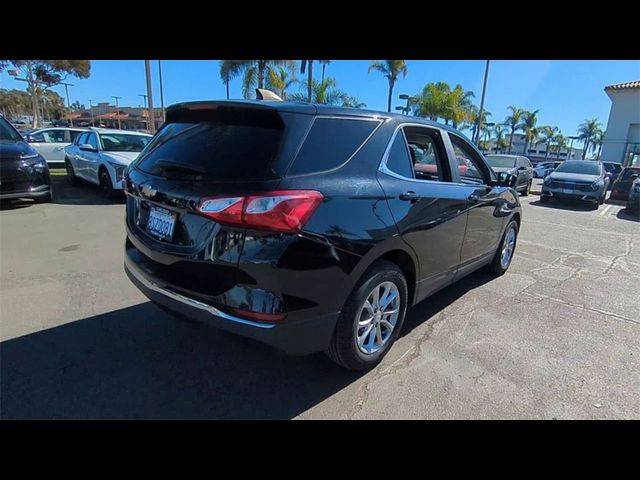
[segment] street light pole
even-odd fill
[[[162,75],[161,60],[158,60],[159,77],[160,93],[161,109],[161,113],[163,124],[165,120],[164,98],[163,93],[163,80]]]
[[[89,99],[90,106],[91,124],[93,127],[95,126],[93,114],[92,105],[92,101],[93,100]]]
[[[145,60],[145,68],[147,89],[148,101],[148,116],[149,114],[148,128],[150,133],[153,134],[155,133],[155,121],[153,105],[152,89],[151,74],[151,67],[150,60]]]
[[[147,108],[147,95],[145,94],[139,94],[137,95],[143,97],[144,101],[144,108]]]
[[[409,104],[412,97],[407,94],[400,94],[399,97],[402,100],[406,100],[406,106],[402,108],[404,114],[409,115],[410,109]]]
[[[481,102],[478,117],[476,124],[475,139],[475,143],[477,143],[479,136],[480,126],[482,119],[484,109],[484,105],[489,68],[490,64],[490,60],[487,60],[486,63],[484,77],[483,88],[481,98]]]
[[[66,95],[67,99],[67,107],[69,111],[69,114],[70,126],[73,127],[73,120],[71,114],[71,107],[68,89],[69,86],[75,86],[72,84],[64,82],[59,83],[65,86]]]
[[[110,96],[115,99],[116,105],[116,112],[118,123],[118,129],[121,129],[121,123],[119,111],[119,107],[118,100],[122,98],[124,98],[120,96]]]

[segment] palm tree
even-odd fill
[[[513,106],[509,106],[508,109],[512,112],[505,120],[504,124],[510,128],[510,137],[508,149],[508,153],[512,153],[512,143],[514,134],[519,128],[525,112],[523,109]]]
[[[321,82],[323,82],[325,78],[325,72],[327,65],[331,64],[331,60],[319,60],[319,62],[322,66],[322,69]]]
[[[307,102],[311,103],[312,99],[313,89],[314,84],[313,79],[313,64],[314,60],[302,60],[301,63],[300,74],[304,75],[306,70],[308,75],[307,80]]]
[[[465,91],[462,86],[459,84],[449,93],[446,104],[448,112],[447,112],[454,128],[458,128],[458,125],[468,119],[473,106],[471,99],[476,95],[471,91]]]
[[[322,82],[315,80],[313,82],[311,100],[314,103],[337,105],[345,103],[349,100],[349,96],[344,92],[336,88],[336,80],[332,77],[328,77]],[[288,98],[293,101],[306,101],[309,95],[302,92],[289,95]]]
[[[493,132],[496,136],[495,140],[495,144],[496,152],[500,151],[501,152],[506,149],[507,145],[506,138],[507,130],[503,124],[497,123],[494,127]]]
[[[468,119],[467,121],[472,131],[475,131],[475,128],[478,128],[478,133],[476,141],[480,140],[482,134],[486,133],[488,131],[486,126],[487,120],[492,114],[488,110],[483,110],[482,114],[482,118],[478,118],[479,116],[479,111],[478,106],[472,105],[468,113]]]
[[[238,75],[241,71],[241,67],[237,60],[221,60],[219,64],[219,72],[221,79],[226,85],[226,98],[229,99],[230,97],[230,81]]]
[[[543,135],[542,139],[541,139],[543,143],[546,143],[545,160],[547,160],[550,150],[550,145],[559,131],[558,127],[552,126],[543,126],[540,130],[542,135]]]
[[[364,108],[367,106],[366,103],[360,101],[355,98],[355,97],[351,96],[347,96],[343,101],[342,106],[345,107],[360,108]]]
[[[526,155],[529,144],[533,142],[538,138],[539,130],[537,126],[537,115],[540,109],[532,111],[524,111],[522,123],[520,124],[520,128],[524,133],[524,138],[523,155]]]
[[[295,64],[295,61],[287,60],[235,60],[239,72],[243,73],[242,91],[245,98],[249,98],[253,96],[255,88],[264,88],[265,82],[271,69],[281,66],[290,66]]]
[[[584,160],[592,137],[600,130],[601,124],[596,117],[591,119],[587,119],[579,126],[577,131],[579,139],[584,141],[584,146],[582,155],[582,159]]]
[[[441,117],[446,119],[448,115],[448,104],[451,91],[449,84],[445,82],[440,82],[436,83],[429,83],[423,88],[422,92],[414,97],[414,114],[420,116],[428,118],[434,121]]]
[[[602,146],[603,142],[604,132],[600,129],[598,129],[591,139],[591,151],[595,154],[597,149],[596,160],[599,160]]]
[[[298,81],[295,75],[295,66],[293,69],[280,66],[279,67],[270,69],[269,72],[266,83],[266,88],[273,91],[280,96],[284,100],[288,99],[287,89],[298,82]]]
[[[405,60],[385,60],[381,61],[376,61],[371,63],[368,69],[369,74],[373,70],[379,72],[388,79],[389,86],[388,101],[388,112],[391,112],[391,105],[393,93],[393,89],[400,74],[405,78],[407,74],[408,70]]]
[[[566,149],[568,146],[567,138],[563,135],[559,133],[554,136],[553,140],[554,144],[554,150],[556,153],[556,159],[559,159],[561,150],[564,148]]]

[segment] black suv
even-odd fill
[[[53,199],[49,169],[45,159],[30,145],[24,139],[20,134],[4,117],[0,115],[0,200],[11,199],[31,198],[38,202],[49,202]]]
[[[257,101],[180,103],[167,109],[165,124],[125,172],[126,224],[125,269],[130,279],[146,296],[165,309],[264,342],[294,355],[324,351],[336,362],[350,369],[368,369],[378,363],[398,336],[408,307],[484,265],[497,275],[505,273],[513,255],[522,214],[513,175],[494,173],[476,147],[454,129],[418,118],[370,111],[299,103]],[[416,150],[431,156],[429,169],[415,173]]]

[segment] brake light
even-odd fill
[[[256,321],[263,322],[275,322],[284,320],[287,314],[273,314],[257,312],[247,310],[238,308],[232,308],[231,312],[244,318]]]
[[[244,196],[204,197],[196,208],[198,212],[222,224],[240,227],[290,233],[300,231],[304,225],[315,211],[324,198],[320,192],[309,190],[287,190],[270,192],[263,194]]]

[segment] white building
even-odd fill
[[[576,148],[569,144],[566,148],[561,149],[560,152],[551,151],[546,155],[546,143],[529,144],[526,152],[523,152],[525,145],[524,133],[514,133],[511,149],[511,153],[528,157],[532,162],[545,161],[545,156],[547,161],[557,160],[582,159],[582,149]],[[488,145],[492,153],[507,153],[508,147],[504,151],[496,152],[495,144],[495,140],[489,140]],[[505,138],[508,145],[510,137],[508,133]],[[569,146],[571,146],[571,150],[569,153]]]
[[[612,102],[608,123],[603,141],[601,159],[608,161],[621,162],[626,165],[635,164],[640,164],[640,80],[630,82],[606,86],[604,90]]]

